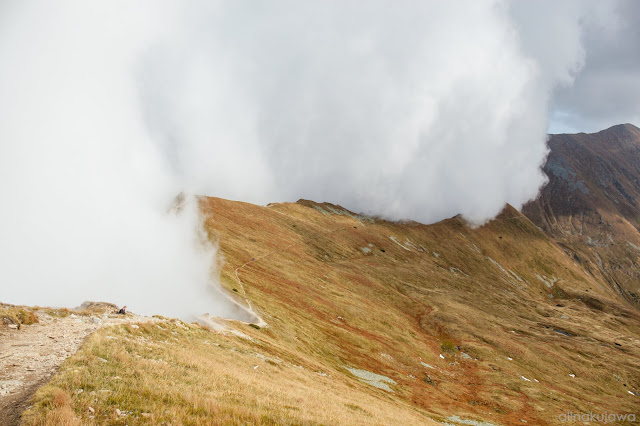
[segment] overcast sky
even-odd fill
[[[615,2],[601,2],[613,5],[609,11],[605,11],[596,19],[586,19],[583,24],[584,64],[576,74],[574,82],[567,86],[558,88],[553,95],[550,114],[550,133],[594,132],[621,123],[630,123],[640,126],[640,2],[631,0]]]

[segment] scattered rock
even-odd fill
[[[427,376],[423,379],[423,383],[424,382],[433,386],[436,386],[436,382],[428,375],[425,375]]]
[[[79,310],[90,310],[96,312],[115,312],[120,308],[116,305],[111,303],[104,302],[86,301],[80,305]]]
[[[352,374],[357,377],[364,382],[373,386],[390,392],[395,392],[390,388],[389,384],[396,385],[397,383],[396,381],[388,377],[378,374],[363,370],[350,367],[343,367],[346,369]]]
[[[494,426],[494,424],[492,423],[481,421],[472,420],[468,419],[464,419],[459,416],[455,415],[448,417],[447,420],[455,422],[458,424],[461,424],[473,426]]]

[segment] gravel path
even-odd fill
[[[89,334],[103,326],[123,323],[153,321],[152,318],[129,315],[125,317],[113,315],[93,316],[77,316],[73,314],[63,318],[53,317],[39,310],[37,314],[40,322],[32,325],[23,325],[20,329],[0,328],[0,426],[17,425],[20,421],[21,413],[26,409],[30,399],[37,389],[48,381],[65,359],[77,351]]]

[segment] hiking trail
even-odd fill
[[[0,328],[0,426],[20,424],[22,412],[27,408],[33,394],[53,376],[63,362],[77,351],[88,336],[101,327],[120,324],[156,321],[157,319],[130,314],[124,315],[107,314],[79,315],[72,313],[65,317],[53,316],[42,310],[35,310],[39,323],[29,325],[23,325],[19,328]]]

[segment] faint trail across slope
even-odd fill
[[[19,329],[0,329],[0,426],[19,424],[22,412],[26,409],[32,395],[53,376],[63,362],[78,350],[86,338],[93,332],[102,326],[126,323],[155,321],[155,318],[143,317],[134,315],[120,316],[111,315],[95,316],[77,316],[73,314],[65,317],[53,317],[42,311],[37,312],[40,323],[24,326]]]
[[[343,226],[328,231],[319,233],[307,238],[288,245],[283,248],[272,251],[258,257],[251,259],[235,269],[235,277],[242,290],[243,296],[248,306],[248,308],[252,313],[256,313],[247,295],[244,284],[238,274],[240,270],[253,263],[270,256],[287,251],[290,248],[300,244],[313,241],[319,237],[335,233],[342,230],[351,228],[351,226]],[[275,210],[270,206],[266,206],[272,211],[300,222],[305,222],[316,227],[319,225],[304,219],[300,218]],[[260,320],[259,326],[266,326],[267,324],[262,318],[255,314]]]

